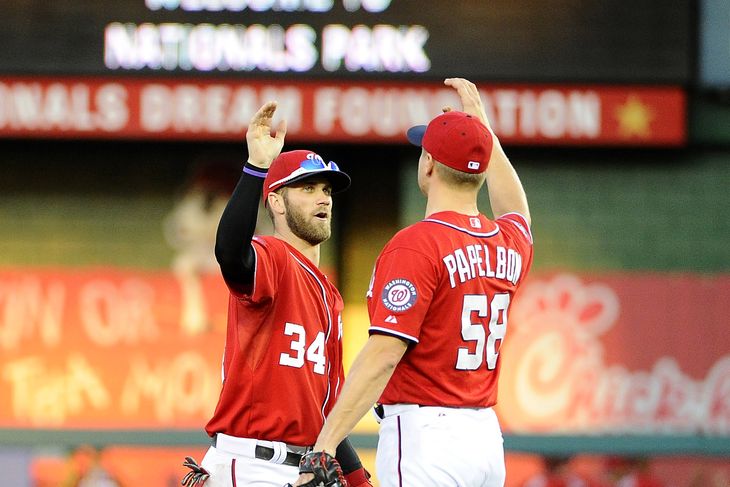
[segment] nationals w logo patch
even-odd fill
[[[393,279],[384,287],[381,298],[385,307],[392,311],[399,312],[409,309],[415,304],[417,297],[417,292],[415,286],[409,281],[405,279]]]

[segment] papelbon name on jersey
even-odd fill
[[[464,248],[458,248],[442,259],[449,273],[451,288],[455,288],[457,276],[460,284],[478,277],[494,278],[506,280],[516,285],[519,280],[522,269],[522,256],[516,251],[510,248],[506,248],[496,245],[494,257],[490,255],[490,248],[486,245],[468,245]]]

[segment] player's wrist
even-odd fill
[[[317,452],[323,452],[333,456],[335,456],[337,450],[336,445],[332,445],[326,442],[317,442],[314,446],[312,451]]]
[[[261,158],[249,157],[246,163],[248,165],[254,166],[260,169],[267,170],[269,169],[273,160],[262,160]]]
[[[245,173],[262,179],[265,178],[268,172],[268,167],[262,167],[255,165],[249,160],[244,164],[243,171]]]

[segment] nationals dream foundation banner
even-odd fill
[[[501,349],[501,374],[498,411],[505,432],[552,433],[686,433],[730,435],[730,337],[725,329],[730,311],[730,275],[625,273],[590,275],[531,275],[511,307],[505,344]],[[0,270],[0,427],[19,428],[202,429],[218,398],[227,308],[227,289],[215,273],[201,277],[199,298],[191,299],[189,286],[169,271],[149,272],[103,268],[84,270]],[[345,313],[345,340],[362,341],[368,327],[364,313]],[[344,345],[349,354],[358,348]]]
[[[439,83],[367,82],[316,82],[299,80],[295,82],[209,79],[89,78],[6,78],[0,79],[0,137],[136,139],[169,140],[241,140],[251,117],[262,104],[270,100],[279,101],[278,117],[287,118],[287,141],[406,143],[405,132],[410,126],[426,123],[446,106],[460,107],[460,101],[454,90]],[[686,95],[680,86],[478,84],[490,123],[503,142],[510,144],[586,146],[683,146],[686,140]]]

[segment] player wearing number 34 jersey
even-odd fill
[[[291,245],[275,237],[255,237],[252,243],[257,261],[254,283],[249,295],[232,288],[229,306],[229,323],[223,366],[225,379],[216,413],[206,428],[209,434],[222,433],[239,437],[273,439],[295,445],[312,445],[317,431],[316,417],[322,422],[331,408],[343,380],[341,352],[341,312],[344,304],[338,291],[312,262]],[[248,322],[253,326],[236,326],[238,320]],[[298,400],[284,400],[287,396]],[[297,299],[286,304],[295,295]]]
[[[206,428],[212,444],[199,466],[191,457],[183,465],[191,469],[182,480],[185,487],[226,487],[237,486],[280,487],[297,474],[302,457],[310,449],[341,388],[343,375],[340,317],[344,303],[338,291],[319,269],[320,245],[331,235],[332,195],[348,188],[351,179],[333,162],[326,162],[316,153],[305,150],[282,152],[286,124],[282,121],[273,136],[271,124],[277,103],[269,101],[253,116],[246,135],[249,156],[240,179],[221,217],[216,238],[216,257],[230,292],[226,340],[223,359],[223,382],[218,404]],[[370,487],[367,474],[349,440],[345,439],[337,446],[336,457],[348,482],[354,487]],[[261,198],[273,222],[274,235],[253,237]]]
[[[477,88],[466,79],[454,78],[444,81],[458,92],[464,112],[447,110],[424,126],[412,127],[407,134],[409,140],[422,148],[418,168],[418,186],[427,198],[425,219],[396,234],[377,258],[368,293],[370,337],[352,365],[346,383],[315,444],[315,450],[332,451],[374,402],[380,425],[376,464],[380,487],[502,487],[506,477],[502,433],[492,406],[496,404],[501,342],[508,338],[509,310],[515,294],[530,269],[533,254],[529,212],[525,193],[514,169],[491,130]],[[495,221],[479,212],[477,196],[486,181]]]

